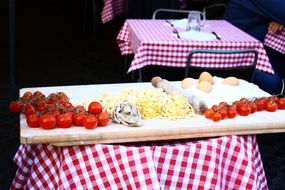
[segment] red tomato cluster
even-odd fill
[[[9,109],[11,112],[18,113],[22,112],[26,117],[26,121],[29,127],[35,128],[40,127],[44,129],[52,129],[57,127],[62,128],[68,128],[73,125],[78,126],[83,126],[88,129],[93,129],[99,126],[106,126],[109,122],[109,117],[107,113],[102,111],[103,109],[102,105],[98,102],[91,102],[89,105],[87,110],[81,105],[73,106],[68,97],[64,92],[52,93],[47,96],[47,97],[39,91],[33,93],[31,92],[27,92],[17,101],[12,101],[9,105]]]
[[[237,116],[237,115],[246,116],[255,112],[264,110],[270,112],[274,112],[278,109],[283,110],[285,109],[285,98],[283,97],[269,96],[271,97],[267,97],[257,98],[251,99],[243,98],[238,101],[233,102],[232,104],[228,104],[224,102],[219,103],[219,105],[214,105],[210,108],[205,110],[203,114],[207,119],[210,119],[216,122],[227,118],[233,118]]]

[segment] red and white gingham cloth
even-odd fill
[[[270,31],[267,34],[264,40],[264,45],[265,45],[274,49],[283,54],[285,54],[285,28],[282,28],[284,29],[277,33],[274,33]]]
[[[120,31],[117,40],[122,54],[135,54],[134,58],[128,70],[128,72],[150,65],[157,65],[173,67],[185,67],[188,54],[191,50],[200,49],[223,50],[257,49],[258,53],[258,57],[256,69],[270,73],[274,73],[262,43],[237,28],[226,21],[220,20],[208,20],[203,22],[204,26],[203,31],[210,33],[214,30],[221,38],[221,40],[209,40],[205,41],[181,39],[172,33],[173,28],[163,20],[146,20],[128,19]],[[253,58],[253,55],[224,55],[202,54],[193,57],[191,64],[199,66],[210,67],[219,67],[223,68],[241,66],[251,64],[248,60]],[[177,28],[179,32],[184,31],[184,29]]]
[[[103,23],[104,23],[108,22],[112,20],[116,17],[126,13],[127,9],[127,0],[103,0],[104,4],[101,14],[101,18]],[[185,9],[186,7],[185,0],[178,0],[178,4],[180,9]]]
[[[103,0],[104,4],[101,14],[101,18],[103,23],[105,23],[114,19],[114,18],[123,14],[126,13],[127,7],[127,0]]]
[[[212,189],[210,190],[223,189],[268,189],[265,175],[255,135],[250,136],[228,136],[199,140],[189,140],[158,142],[156,144],[146,143],[141,143],[114,145],[106,145],[102,144],[83,146],[57,147],[50,145],[21,145],[14,158],[15,163],[18,165],[18,170],[12,184],[11,189],[57,189],[61,190],[72,189],[150,189],[154,190],[169,189]]]

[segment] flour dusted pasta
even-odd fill
[[[195,115],[194,110],[185,97],[176,93],[170,94],[165,93],[162,88],[148,89],[128,88],[118,93],[120,94],[115,94],[105,93],[96,98],[96,100],[101,102],[103,106],[108,110],[106,110],[110,115],[112,112],[112,110],[116,104],[125,101],[129,102],[136,106],[136,107],[140,112],[141,116],[145,119],[158,118],[163,118],[171,120],[181,119]]]
[[[196,116],[192,107],[188,102],[187,98],[183,96],[176,94],[171,94],[169,98],[166,102],[162,107],[161,111],[161,115],[165,118],[170,119],[168,120],[183,119],[190,116]]]

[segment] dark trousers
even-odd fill
[[[255,83],[262,89],[270,93],[271,94],[278,94],[281,92],[282,88],[282,81],[285,77],[285,72],[284,65],[285,55],[278,52],[270,48],[265,46],[266,52],[269,58],[271,64],[275,73],[274,75],[267,73],[258,71],[255,73],[254,82]]]

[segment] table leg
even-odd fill
[[[141,69],[138,69],[138,75],[139,73],[138,82],[142,82],[142,73]]]

